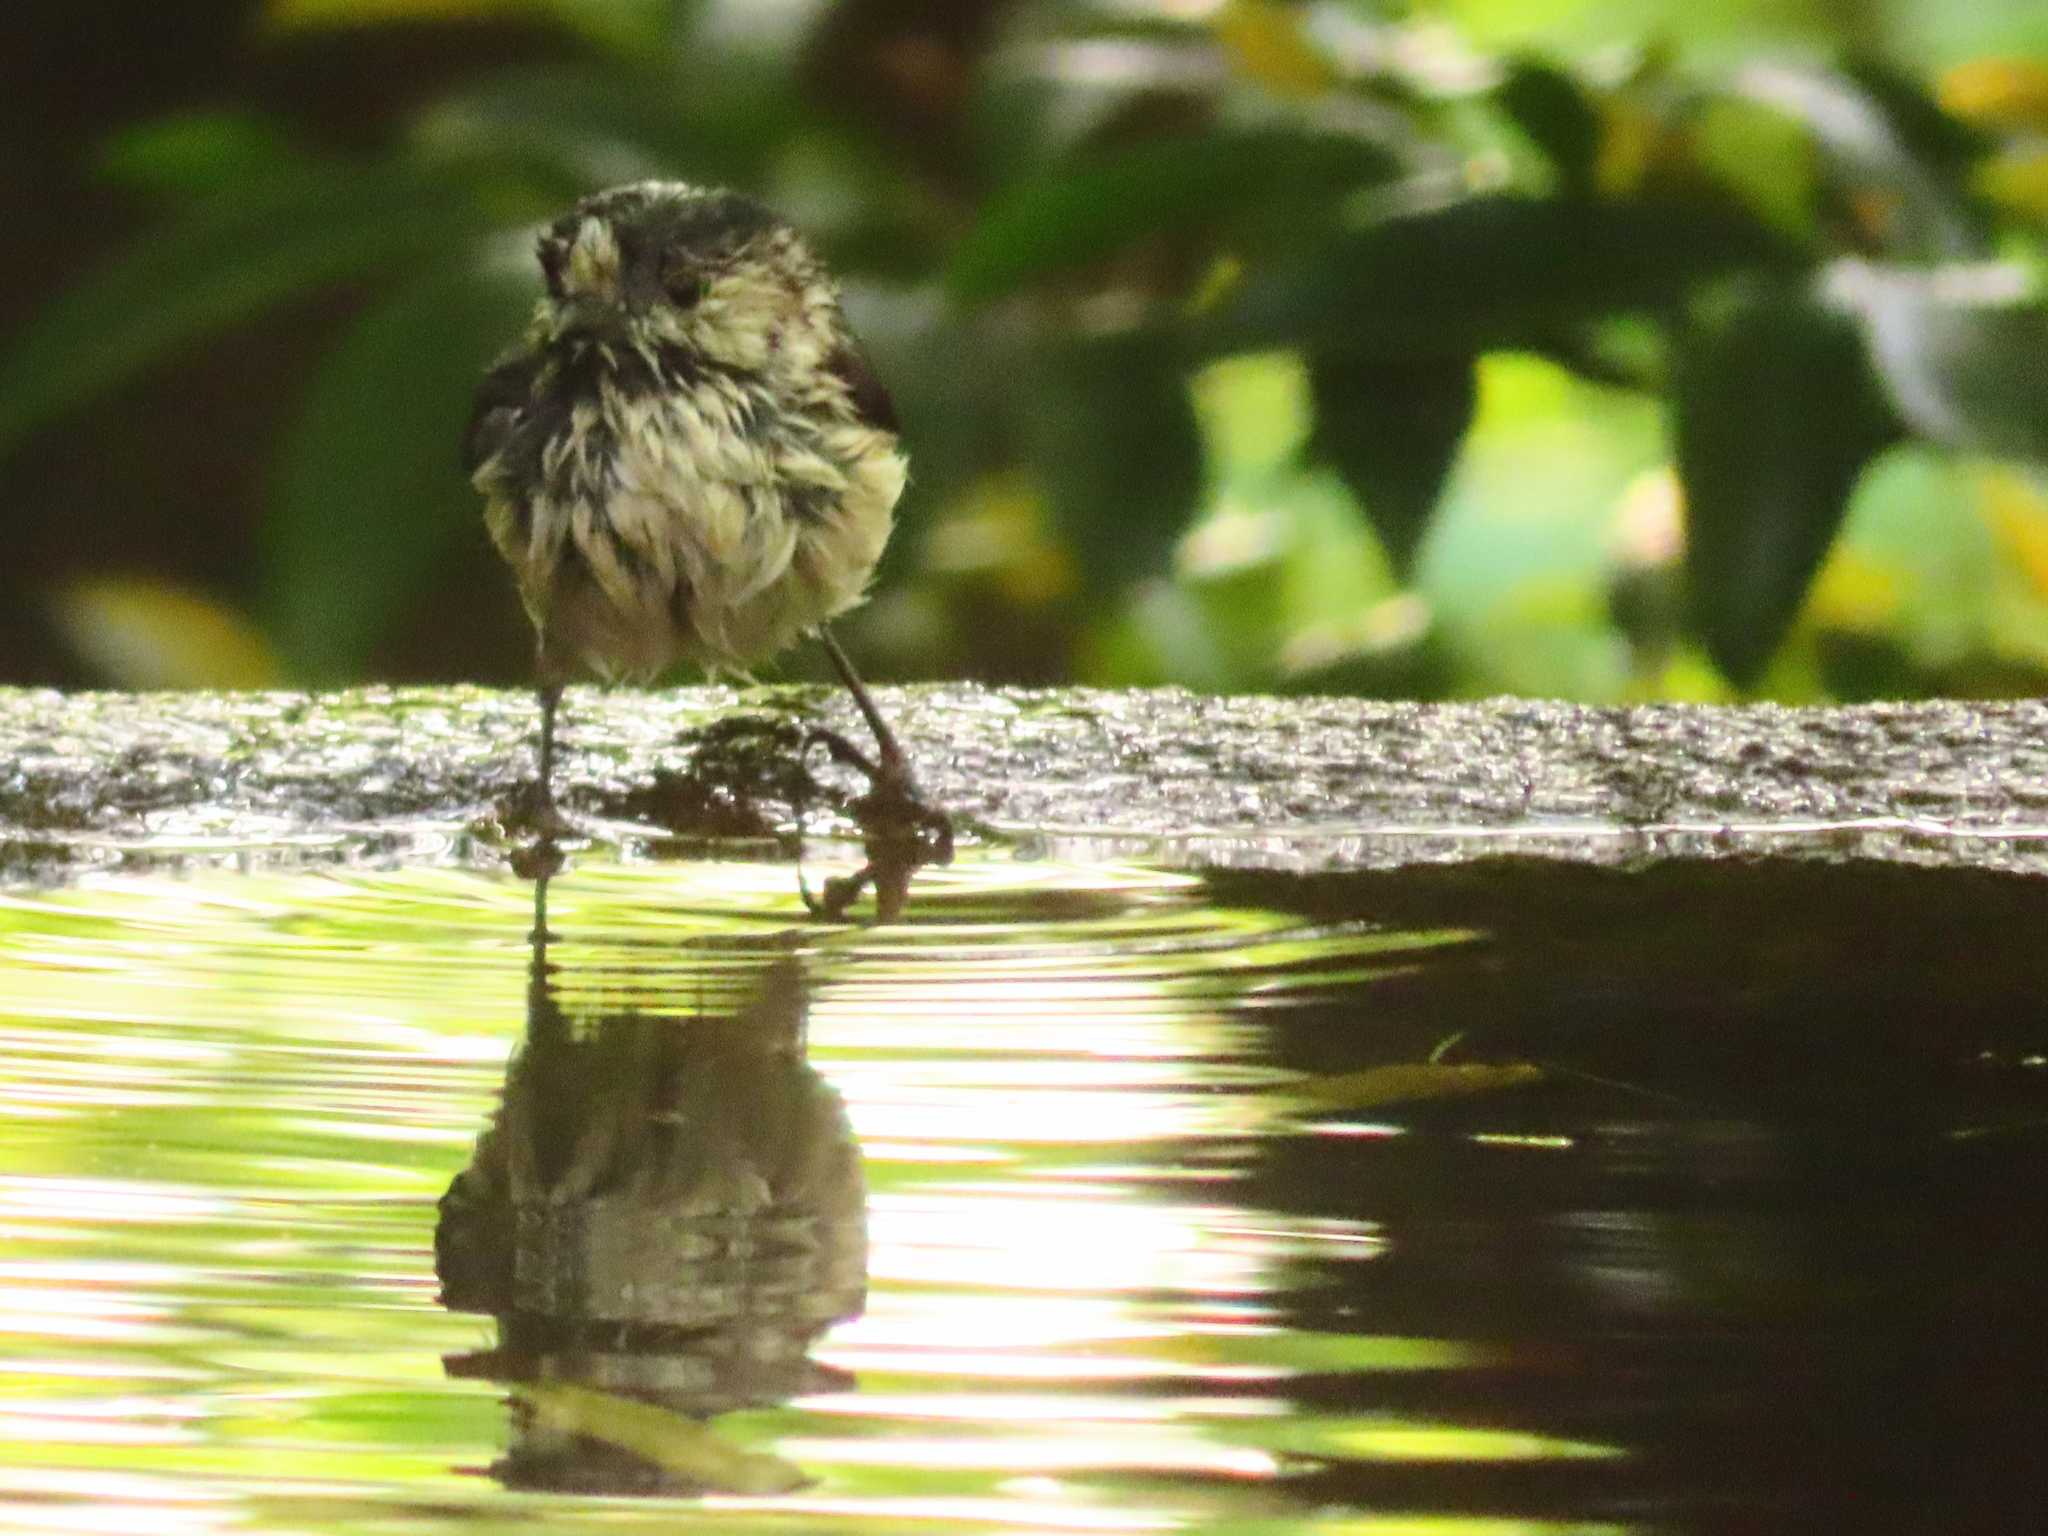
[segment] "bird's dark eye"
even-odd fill
[[[672,303],[686,309],[694,306],[704,297],[706,286],[702,273],[693,266],[679,261],[664,263],[662,274],[663,289]]]

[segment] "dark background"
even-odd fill
[[[95,171],[109,132],[165,114],[241,102],[281,116],[334,143],[373,152],[406,110],[473,69],[560,50],[562,39],[542,22],[420,26],[259,40],[260,0],[184,0],[76,5],[54,0],[21,0],[0,10],[0,133],[13,149],[0,162],[0,337],[16,335],[51,297],[123,244],[149,236],[149,209]],[[0,682],[78,686],[111,681],[68,643],[49,610],[64,582],[102,571],[147,572],[245,604],[253,602],[264,501],[263,464],[296,404],[295,389],[363,299],[345,287],[305,298],[198,340],[178,357],[51,426],[5,460],[4,518],[11,551],[0,571]],[[470,621],[390,640],[373,665],[399,676],[506,678],[521,675],[528,646],[516,603],[477,603]]]
[[[823,3],[767,9],[711,2],[26,4],[0,15],[7,156],[0,160],[1,683],[126,686],[523,679],[531,641],[452,461],[467,380],[519,323],[521,231],[622,168],[736,185],[774,200],[826,247],[904,415],[915,478],[881,582],[848,638],[878,675],[1410,694],[1831,698],[2038,691],[2048,678],[2048,320],[2024,283],[2048,229],[2048,26],[2029,6],[1742,4],[1548,8],[1536,21],[1490,4]],[[1956,300],[1941,274],[1981,268],[2013,278],[1989,303]],[[260,211],[309,164],[343,191]],[[380,176],[428,186],[417,239],[402,195],[379,216]],[[801,653],[770,673],[816,675]]]

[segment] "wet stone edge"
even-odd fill
[[[1190,868],[1336,870],[1513,858],[1613,866],[1768,855],[2019,869],[2048,868],[2048,704],[1945,701],[1809,709],[1672,705],[1606,708],[1516,699],[1428,705],[1319,697],[1205,696],[1182,691],[1019,690],[943,685],[879,690],[930,798],[952,810],[966,837],[1053,857],[1142,859]],[[135,694],[0,690],[0,878],[56,873],[73,864],[206,849],[277,861],[347,857],[493,859],[512,837],[500,813],[532,778],[533,700],[522,692],[467,688],[373,688],[318,694]],[[829,829],[849,788],[827,761],[789,759],[790,746],[811,723],[861,735],[850,704],[826,688],[571,690],[557,790],[567,810],[599,840],[787,847],[797,827]],[[761,720],[757,750],[732,751],[731,720]]]

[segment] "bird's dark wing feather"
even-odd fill
[[[500,360],[485,376],[478,389],[462,441],[464,471],[472,473],[504,446],[519,420],[520,413],[529,405],[533,385],[541,366],[539,357],[527,351]]]
[[[828,368],[846,384],[856,411],[866,425],[893,433],[900,433],[900,426],[891,395],[874,374],[865,357],[851,347],[841,347],[828,362]]]

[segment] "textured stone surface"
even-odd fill
[[[1366,701],[933,687],[882,691],[928,793],[975,832],[1064,856],[1133,856],[1202,867],[1338,869],[1516,854],[1604,863],[1773,851],[2016,868],[2048,867],[2048,707],[2038,703],[1928,703],[1811,710],[1674,706],[1599,708],[1517,700],[1429,706]],[[534,706],[527,696],[472,689],[365,690],[323,695],[127,695],[0,691],[0,860],[20,874],[148,853],[440,857],[486,856],[497,838],[494,808],[531,776]],[[736,709],[860,730],[844,698],[818,690],[697,688],[654,693],[575,691],[569,697],[559,789],[566,807],[597,836],[702,835],[708,828],[648,827],[634,797],[660,773],[688,776],[698,731]],[[785,830],[795,818],[786,793],[768,781],[730,787]]]

